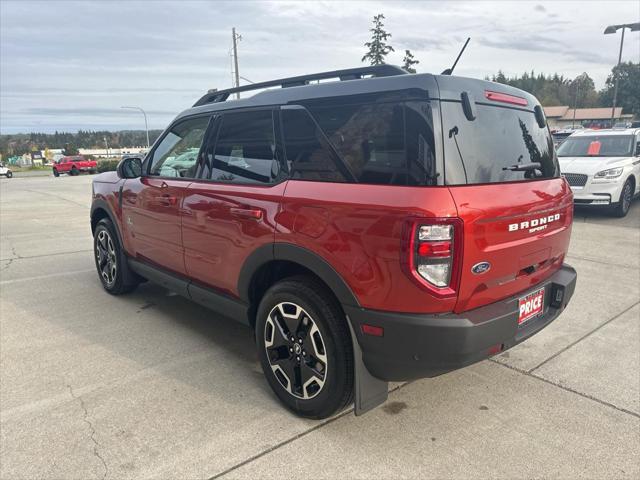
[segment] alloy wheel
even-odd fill
[[[98,267],[100,274],[108,286],[112,286],[115,281],[117,273],[117,258],[114,243],[109,233],[105,230],[101,230],[98,234],[95,248]]]
[[[318,395],[326,382],[327,372],[327,354],[321,332],[312,317],[299,305],[289,302],[283,302],[276,305],[270,312],[265,324],[264,341],[267,357],[272,370],[279,383],[290,394],[297,398],[308,400]]]

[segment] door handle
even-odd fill
[[[178,197],[167,194],[163,194],[159,199],[160,199],[160,203],[166,206],[175,206],[177,203],[177,198]]]
[[[231,207],[230,210],[230,214],[235,217],[259,220],[262,218],[262,210],[255,208],[235,208]]]

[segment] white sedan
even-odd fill
[[[608,206],[616,216],[623,217],[628,213],[632,199],[640,192],[640,129],[614,129],[610,130],[585,130],[574,133],[559,147],[557,153],[562,174],[566,179],[574,192],[574,204],[579,205],[589,205]]]

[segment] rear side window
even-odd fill
[[[477,104],[477,114],[475,120],[469,121],[465,116],[460,102],[442,101],[441,106],[443,121],[443,129],[445,161],[445,183],[449,185],[493,183],[559,177],[559,167],[554,151],[553,140],[547,128],[538,126],[533,112],[510,108]],[[541,164],[539,170],[515,171],[509,167],[534,162]]]
[[[337,153],[341,161],[348,170],[353,181],[360,183],[395,185],[431,185],[436,183],[433,124],[430,104],[426,101],[407,101],[399,102],[351,104],[324,106],[315,105],[308,108]]]
[[[223,114],[214,152],[208,151],[206,161],[211,164],[211,179],[218,182],[270,184],[274,182],[280,173],[277,157],[273,121],[273,112],[269,110],[253,111]]]
[[[344,166],[339,165],[339,160],[331,150],[326,139],[306,110],[300,109],[285,109],[281,111],[287,162],[291,178],[305,180],[336,182],[345,182]]]

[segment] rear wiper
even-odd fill
[[[542,166],[540,162],[531,162],[529,163],[525,163],[512,165],[507,167],[503,167],[502,170],[519,171],[528,171],[541,170]]]

